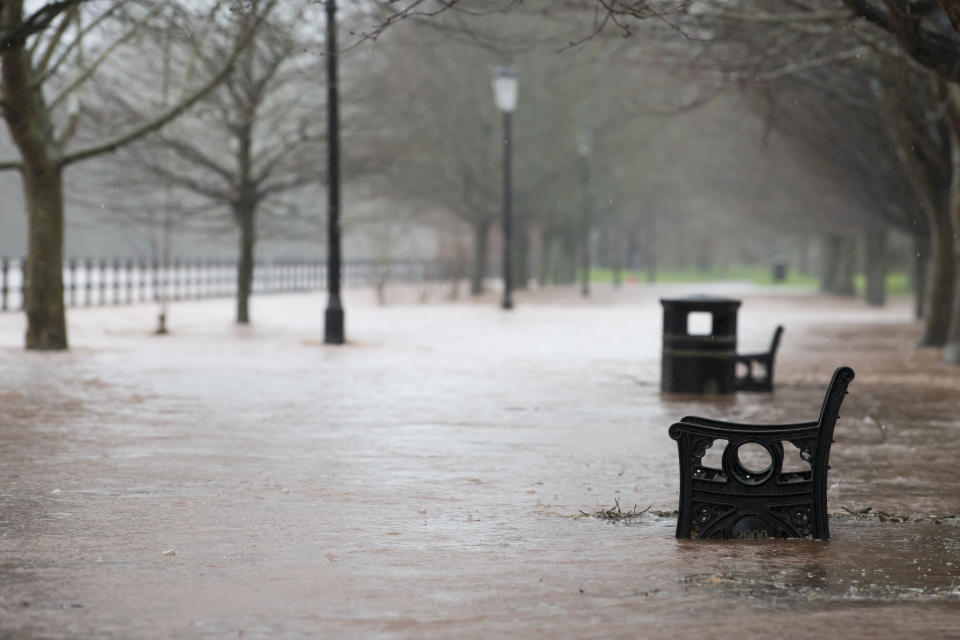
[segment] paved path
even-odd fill
[[[23,352],[21,317],[0,315],[0,637],[210,638],[693,637],[719,633],[758,636],[956,637],[960,610],[960,530],[955,519],[932,518],[960,511],[960,486],[955,464],[960,448],[960,371],[941,367],[934,352],[916,351],[906,302],[875,312],[859,303],[811,296],[773,295],[740,287],[725,292],[742,296],[740,350],[760,349],[780,321],[787,326],[774,396],[742,395],[725,404],[663,399],[658,392],[661,290],[638,286],[585,303],[569,293],[523,295],[511,314],[484,302],[374,305],[363,292],[347,296],[348,346],[322,346],[322,296],[257,298],[253,328],[232,327],[229,301],[178,304],[171,313],[172,336],[151,337],[152,307],[70,311],[72,351],[60,355]],[[611,506],[676,509],[676,449],[665,428],[685,413],[764,421],[813,419],[833,367],[850,363],[857,371],[834,448],[830,506],[914,515],[905,523],[835,516],[829,543],[716,544],[674,540],[672,517],[648,515],[626,525],[573,516]]]

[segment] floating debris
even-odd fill
[[[749,598],[771,598],[811,602],[865,601],[870,602],[933,601],[955,601],[960,595],[960,586],[911,586],[895,584],[848,584],[844,587],[842,580],[832,585],[815,585],[780,579],[764,579],[726,573],[699,573],[685,576],[682,580],[684,584],[704,589],[715,590],[731,595],[738,595]]]
[[[581,510],[578,515],[573,516],[574,519],[593,518],[610,521],[625,521],[640,517],[650,511],[652,505],[640,511],[635,504],[632,509],[627,511],[623,511],[619,503],[619,498],[615,498],[615,503],[613,507],[590,514]]]
[[[938,525],[957,520],[956,515],[950,514],[939,515],[933,514],[904,514],[892,513],[884,511],[876,511],[870,506],[855,510],[849,508],[845,506],[840,506],[845,513],[834,513],[830,514],[830,518],[846,518],[853,517],[859,520],[877,519],[881,522],[889,522],[900,523],[909,521],[919,523],[931,522]]]

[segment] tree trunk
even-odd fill
[[[555,231],[550,234],[547,246],[547,261],[546,266],[548,282],[552,285],[557,285],[561,283],[562,279],[561,266],[564,250],[563,237],[560,231]]]
[[[848,296],[855,295],[854,279],[856,262],[856,240],[833,233],[826,233],[824,237],[823,250],[821,256],[822,263],[821,270],[821,291],[830,294]]]
[[[884,112],[895,143],[895,149],[900,163],[927,220],[930,235],[931,263],[926,292],[926,308],[924,330],[917,346],[942,346],[946,343],[949,330],[956,275],[956,266],[954,260],[954,229],[949,210],[929,177],[914,151],[914,139],[907,119],[895,116],[897,109],[888,107]],[[957,153],[956,128],[952,124],[954,109],[948,108],[946,121],[951,130],[952,156]],[[947,84],[943,82],[940,90],[947,91]],[[955,182],[956,174],[954,170],[951,182]],[[954,168],[958,164],[951,159]]]
[[[576,233],[571,230],[564,233],[559,239],[560,249],[558,253],[556,281],[560,284],[567,285],[577,283],[578,267],[577,262],[579,241]]]
[[[883,306],[885,302],[886,290],[887,257],[886,255],[887,229],[879,223],[872,223],[867,228],[864,235],[866,283],[865,297],[868,304],[874,306]]]
[[[622,234],[618,234],[610,243],[613,254],[611,259],[612,277],[612,284],[615,289],[621,289],[623,278],[623,271],[626,254],[626,244],[623,238]]]
[[[609,266],[612,271],[612,284],[615,289],[621,288],[623,279],[623,271],[627,257],[628,245],[625,232],[622,227],[622,220],[618,219],[616,225],[609,229],[605,235],[605,251],[601,254],[608,257],[604,260],[604,266]]]
[[[949,126],[951,143],[951,176],[949,198],[949,220],[952,224],[952,232],[949,238],[950,249],[954,280],[953,286],[943,293],[949,296],[952,302],[948,304],[952,319],[947,333],[944,357],[946,363],[960,366],[960,276],[960,204],[960,88],[951,84],[948,91],[947,122]]]
[[[626,239],[626,268],[632,270],[638,270],[643,268],[643,251],[640,240],[638,238],[638,234],[635,229],[631,229]]]
[[[514,289],[527,289],[529,284],[530,235],[530,231],[528,227],[522,223],[518,225],[513,237],[512,272]]]
[[[656,282],[658,261],[656,234],[657,236],[656,214],[651,212],[647,220],[647,232],[645,242],[646,249],[645,254],[645,259],[647,271],[647,281],[650,283]]]
[[[28,248],[26,298],[25,308],[27,319],[26,348],[38,350],[62,350],[68,347],[63,296],[63,189],[59,147],[53,137],[53,128],[38,79],[22,42],[12,42],[1,55],[3,115],[22,160],[22,179],[28,219]],[[0,28],[12,29],[23,23],[23,1],[0,2]]]
[[[25,310],[27,317],[26,348],[37,350],[62,350],[68,347],[63,296],[63,191],[61,171],[49,163],[39,163],[43,166],[31,166],[24,162],[23,180],[28,217],[28,254]]]
[[[932,250],[932,268],[929,276],[924,331],[919,341],[919,346],[944,346],[949,332],[956,275],[956,267],[953,254],[953,225],[945,211],[934,219]]]
[[[236,320],[238,324],[250,324],[249,302],[252,291],[254,274],[255,258],[254,254],[255,238],[255,211],[253,207],[248,205],[243,205],[234,212],[239,225],[240,237],[238,268],[237,277]]]
[[[459,298],[460,285],[466,274],[467,266],[467,253],[462,239],[458,237],[455,242],[454,251],[455,252],[450,275],[450,299],[455,300]]]
[[[471,295],[477,295],[482,294],[484,290],[484,281],[487,271],[488,247],[488,240],[490,220],[479,221],[473,224],[474,246],[473,266],[471,276]]]
[[[821,291],[825,293],[836,293],[839,288],[839,276],[842,258],[841,257],[843,239],[840,235],[832,233],[828,233],[823,235],[823,245],[821,253],[820,286]]]
[[[842,242],[841,249],[841,267],[839,271],[839,279],[837,283],[837,294],[845,296],[856,296],[856,291],[855,282],[854,282],[857,264],[857,241],[855,237],[845,237]]]
[[[804,234],[799,240],[797,244],[797,265],[798,272],[802,275],[810,275],[811,271],[810,250],[810,237]]]
[[[548,230],[542,230],[540,237],[540,241],[538,267],[538,283],[541,288],[547,285],[550,280],[550,266],[552,261],[553,233]]]
[[[910,259],[910,279],[914,300],[914,317],[919,320],[924,316],[926,301],[927,284],[929,276],[931,241],[929,234],[918,234],[913,236]]]

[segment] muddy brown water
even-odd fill
[[[258,298],[251,329],[234,328],[226,301],[176,305],[170,337],[150,337],[153,308],[72,310],[72,352],[40,355],[21,351],[22,318],[0,315],[0,637],[208,638],[693,637],[735,633],[743,637],[960,637],[960,523],[960,473],[960,369],[941,365],[938,352],[913,348],[918,331],[903,300],[876,312],[855,301],[741,288],[716,292],[741,296],[740,350],[762,349],[777,323],[786,324],[773,395],[741,394],[725,401],[659,395],[659,296],[667,291],[638,286],[585,303],[568,294],[530,294],[508,315],[491,305],[463,303],[375,305],[360,291],[347,298],[350,345],[340,349],[321,346],[322,296]],[[675,443],[665,435],[670,422],[690,413],[741,421],[775,422],[814,419],[831,371],[841,363],[858,371],[843,409],[830,462],[831,541],[701,542],[673,538],[678,481]],[[653,510],[626,523],[576,516],[611,506]]]

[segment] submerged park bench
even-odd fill
[[[784,327],[781,325],[776,328],[768,351],[759,353],[737,354],[735,358],[735,364],[739,370],[741,364],[744,368],[744,375],[737,375],[735,383],[737,391],[773,392],[774,368],[774,362]]]
[[[700,295],[684,297],[660,299],[663,309],[663,340],[661,370],[661,392],[677,394],[732,394],[738,391],[773,392],[774,362],[783,331],[782,325],[776,328],[769,352],[737,354],[737,314],[741,301],[734,299]]]
[[[678,442],[680,474],[679,513],[676,534],[678,538],[733,539],[795,538],[829,539],[826,496],[829,455],[839,410],[849,384],[854,378],[854,371],[848,367],[839,367],[835,371],[825,396],[818,421],[793,424],[771,425],[742,424],[689,416],[669,427],[669,436]],[[748,445],[762,448],[771,461],[765,468],[753,469],[741,459],[740,449]],[[704,466],[703,457],[716,440],[726,440],[720,469]],[[784,470],[785,442],[799,450],[799,456],[810,468],[801,470]]]

